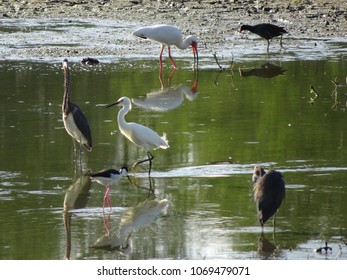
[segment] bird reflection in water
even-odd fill
[[[131,234],[130,234],[122,240],[115,235],[112,234],[110,224],[111,220],[111,216],[110,213],[106,215],[103,212],[103,220],[106,233],[97,239],[95,243],[91,246],[91,248],[96,249],[110,251],[117,251],[125,255],[128,255],[131,251],[131,239],[130,241]]]
[[[130,207],[121,217],[118,230],[118,237],[112,234],[110,228],[110,215],[104,216],[104,222],[106,233],[98,239],[92,247],[92,248],[96,249],[100,249],[110,251],[116,251],[120,252],[125,255],[129,255],[132,250],[131,236],[133,231],[135,231],[148,225],[158,218],[161,215],[166,215],[169,202],[167,199],[157,200],[156,199],[152,200],[147,198],[146,200],[140,203],[134,207]]]
[[[265,237],[263,233],[262,232],[258,239],[258,249],[257,251],[259,255],[260,255],[262,259],[269,259],[271,258],[276,259],[279,257],[281,250],[275,245],[276,244],[271,242],[266,238]]]
[[[245,77],[253,76],[261,78],[272,78],[280,75],[284,75],[287,69],[286,69],[281,66],[268,62],[265,63],[261,65],[261,66],[249,69],[239,69],[240,76]]]
[[[66,242],[65,259],[70,259],[71,247],[71,221],[73,213],[72,210],[85,208],[87,204],[89,198],[91,185],[91,179],[88,171],[87,174],[81,175],[68,189],[65,194],[63,208],[63,216],[64,224],[66,235]]]
[[[161,79],[160,80],[161,85],[160,89],[154,90],[150,92],[143,96],[136,98],[132,98],[133,104],[144,109],[153,111],[162,112],[172,110],[179,107],[183,102],[185,98],[191,101],[195,100],[198,95],[197,89],[198,85],[198,81],[197,76],[195,71],[194,75],[194,79],[193,83],[191,87],[182,84],[175,86],[171,86],[173,74],[169,76],[169,79],[166,87]],[[176,72],[174,69],[172,73]]]
[[[130,208],[122,215],[119,226],[119,235],[121,240],[123,240],[133,232],[148,225],[157,219],[161,215],[165,216],[167,213],[169,204],[169,200],[165,199],[160,200],[154,199],[154,200],[146,198],[146,200],[140,203],[136,206]]]

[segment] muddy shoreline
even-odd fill
[[[276,1],[216,0],[188,1],[116,0],[81,0],[47,1],[33,0],[11,1],[0,0],[2,11],[0,15],[3,20],[14,19],[85,19],[106,19],[124,22],[138,26],[161,23],[171,24],[180,27],[185,34],[196,34],[200,40],[199,44],[211,53],[215,50],[231,47],[244,44],[244,40],[240,44],[239,40],[244,38],[238,32],[241,23],[254,24],[264,22],[270,22],[285,27],[289,33],[287,40],[295,40],[302,38],[347,38],[347,2],[343,0],[324,1],[320,0],[314,1]],[[128,47],[123,47],[119,53],[111,51],[110,55],[126,55],[130,53],[141,53],[142,44],[134,44],[131,40]],[[92,55],[105,55],[109,50],[106,46],[103,51],[99,47],[86,50],[85,54]],[[152,45],[156,53],[159,46]],[[41,48],[41,55],[45,54],[45,49]],[[27,54],[30,55],[30,49],[26,49]],[[33,54],[39,50],[32,49]],[[105,43],[109,40],[105,38]],[[80,55],[84,55],[80,50]]]

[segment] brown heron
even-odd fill
[[[263,232],[263,227],[265,223],[270,217],[274,216],[273,221],[273,227],[275,231],[275,219],[276,213],[285,197],[285,183],[282,175],[279,171],[271,170],[267,173],[265,171],[261,166],[255,166],[253,174],[252,179],[254,185],[253,189],[254,199],[256,203],[258,218],[261,225]]]
[[[62,108],[62,113],[64,125],[67,132],[74,140],[80,144],[80,155],[82,152],[81,146],[83,145],[88,151],[92,151],[92,140],[91,133],[87,119],[81,109],[75,104],[70,101],[70,73],[68,64],[68,60],[66,58],[63,60],[64,78],[64,94]]]

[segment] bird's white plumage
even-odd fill
[[[68,114],[67,116],[63,115],[63,120],[64,126],[69,135],[82,145],[88,145],[88,141],[87,140],[80,130],[77,127],[74,119],[72,114]]]
[[[183,36],[181,30],[174,26],[168,25],[155,25],[151,26],[147,26],[139,29],[133,32],[133,35],[145,39],[147,39],[161,43],[162,47],[159,57],[160,62],[160,66],[162,69],[162,53],[166,45],[168,49],[168,54],[171,61],[174,67],[174,68],[178,68],[172,57],[170,51],[170,46],[174,45],[178,48],[183,50],[191,46],[193,50],[194,56],[194,63],[195,61],[195,56],[198,57],[197,45],[198,41],[197,37],[190,35],[183,39]]]
[[[94,176],[92,179],[98,183],[105,186],[109,185],[113,185],[119,182],[119,181],[127,172],[125,171],[120,172],[122,173],[116,174],[110,174],[110,176],[109,177],[99,176]]]
[[[140,124],[131,122],[129,123],[125,121],[125,116],[131,109],[131,100],[127,97],[122,97],[116,102],[118,106],[123,106],[123,108],[119,111],[117,120],[118,120],[119,129],[124,136],[132,142],[138,146],[143,148],[147,151],[159,148],[166,149],[169,147],[168,143],[166,139],[166,135],[164,133],[163,137],[159,136],[156,132],[149,128]]]
[[[166,25],[154,25],[152,26],[147,26],[139,29],[133,32],[133,36],[134,35],[138,37],[155,41],[159,42],[164,45],[174,45],[180,49],[184,49],[192,45],[192,42],[198,42],[198,40],[195,36],[191,35],[186,37],[184,40],[181,30],[174,26]]]

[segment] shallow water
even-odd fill
[[[72,101],[78,104],[86,114],[91,128],[94,146],[92,153],[84,152],[82,169],[95,171],[112,167],[117,169],[126,163],[129,167],[136,161],[145,157],[145,152],[137,148],[120,134],[116,119],[118,107],[106,109],[104,105],[115,101],[122,96],[128,96],[134,100],[133,110],[127,115],[126,119],[149,126],[161,134],[166,133],[170,146],[168,150],[155,150],[152,177],[148,178],[145,164],[130,175],[134,186],[125,178],[111,190],[112,212],[102,210],[104,187],[90,181],[89,176],[80,176],[80,168],[74,160],[74,146],[61,121],[61,105],[63,93],[63,76],[60,58],[53,56],[40,62],[37,57],[19,58],[18,53],[10,58],[2,45],[4,59],[0,66],[1,91],[0,170],[0,249],[0,259],[167,259],[347,259],[346,152],[345,144],[347,87],[343,84],[336,86],[331,81],[345,82],[347,67],[345,60],[344,43],[320,41],[329,51],[324,55],[315,55],[301,47],[296,53],[295,46],[301,43],[294,38],[283,55],[273,50],[269,59],[264,53],[266,45],[261,40],[248,55],[234,52],[234,68],[220,71],[212,57],[202,52],[199,72],[190,69],[190,55],[177,58],[179,68],[170,79],[171,65],[166,60],[161,86],[156,59],[138,60],[136,56],[91,66],[80,65],[78,55],[71,57],[71,85]],[[252,197],[251,175],[255,164],[278,169],[283,173],[286,184],[286,198],[277,215],[275,236],[272,229],[272,221],[267,221],[262,238]],[[325,246],[325,240],[333,250],[322,254],[314,251]],[[220,56],[220,61],[224,67],[228,66],[231,58]],[[46,28],[59,29],[60,25],[53,22]],[[24,42],[21,51],[33,43]],[[191,92],[195,80],[197,92]],[[148,193],[148,187],[155,189],[153,194]],[[317,96],[310,89],[311,85],[315,88]]]

